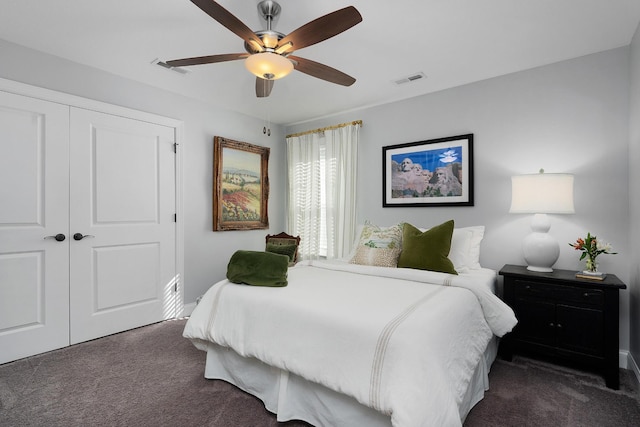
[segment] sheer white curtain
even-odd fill
[[[317,132],[313,132],[287,137],[288,189],[288,233],[301,236],[299,252],[303,259],[316,259],[321,256],[329,258],[340,258],[348,254],[355,236],[356,226],[357,150],[359,135],[360,121],[325,129]]]

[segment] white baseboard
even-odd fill
[[[626,353],[626,357],[627,365],[625,368],[631,370],[634,374],[639,384],[640,382],[640,369],[638,366],[631,353],[627,351],[623,352]],[[620,354],[622,356],[623,351],[621,351]]]
[[[194,303],[185,304],[183,305],[183,309],[182,313],[180,317],[186,317],[191,315],[196,306],[196,302],[192,302]]]
[[[629,358],[631,357],[629,351],[625,350],[619,350],[619,367],[625,369],[629,369]]]

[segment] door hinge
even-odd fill
[[[174,143],[173,145],[174,153],[177,153],[177,149],[178,143]]]
[[[178,223],[177,222],[177,213],[174,213],[174,222]]]
[[[178,292],[178,284],[176,283],[174,283],[174,292],[178,293],[176,292]]]

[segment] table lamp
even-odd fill
[[[512,199],[509,213],[535,213],[531,225],[532,232],[523,240],[523,254],[528,265],[527,270],[541,272],[553,272],[552,267],[559,257],[560,249],[557,240],[548,233],[551,226],[551,222],[547,214],[570,214],[574,213],[573,187],[574,179],[573,175],[567,174],[546,174],[542,168],[539,173],[515,176],[512,177]]]

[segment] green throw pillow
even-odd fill
[[[451,220],[423,232],[411,224],[405,223],[403,229],[402,251],[399,257],[397,266],[400,268],[412,268],[453,274],[458,275],[452,263],[448,258],[451,245],[451,240],[455,222]]]
[[[232,282],[258,286],[279,287],[288,286],[287,276],[289,259],[284,255],[266,252],[238,250],[232,256],[228,264],[227,271],[227,278]]]
[[[295,254],[297,249],[297,244],[281,244],[267,243],[265,251],[288,256],[290,262],[294,261]]]

